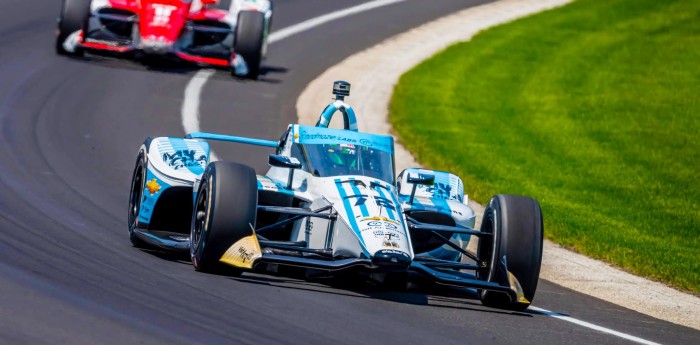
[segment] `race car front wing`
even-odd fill
[[[254,269],[270,265],[278,265],[330,271],[337,271],[354,268],[361,268],[365,270],[382,272],[395,271],[410,271],[418,273],[437,284],[494,291],[507,294],[512,301],[522,301],[524,295],[519,283],[513,275],[509,275],[509,284],[505,285],[477,279],[475,275],[464,272],[460,270],[476,270],[487,267],[489,263],[479,259],[473,254],[455,245],[439,233],[439,231],[467,234],[479,237],[492,235],[472,229],[423,223],[411,218],[407,217],[411,231],[429,231],[441,238],[444,242],[473,260],[475,264],[464,263],[437,259],[416,257],[412,260],[390,255],[375,255],[371,258],[334,258],[331,249],[309,249],[306,242],[270,241],[253,231],[253,235],[243,239],[232,246],[220,261],[242,268]],[[338,217],[330,207],[309,211],[284,207],[258,206],[268,211],[287,213],[295,216],[282,222],[290,222],[302,217],[316,217],[334,220]],[[281,225],[276,223],[257,230],[258,232]]]

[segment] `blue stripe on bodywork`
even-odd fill
[[[272,180],[272,181],[275,185],[277,188],[279,193],[281,193],[294,196],[294,191],[289,189],[287,189],[287,186],[275,180]]]
[[[386,195],[382,190],[383,187],[376,185],[377,187],[375,188],[379,194],[381,198],[383,198],[387,200],[391,200],[387,198],[386,199]],[[393,212],[397,210],[391,210],[390,208],[384,207],[387,211],[389,218],[390,219],[396,221],[396,218]],[[398,204],[393,198],[391,199],[393,204],[396,209],[400,208],[400,204]],[[394,193],[390,193],[388,194],[392,194]]]
[[[287,189],[286,185],[283,184],[266,176],[260,175],[256,175],[257,189],[260,191],[264,191],[284,194],[294,196],[295,194],[294,190]],[[266,182],[274,184],[277,189],[277,191],[266,190],[262,184],[261,179],[266,179],[265,183]]]
[[[397,208],[397,217],[402,227],[406,232],[406,236],[410,236],[410,234],[404,220],[404,215],[401,204],[400,204],[398,199],[397,197],[397,193],[394,192],[391,185],[387,185],[385,188],[387,189],[389,196],[390,194],[391,199],[396,206]]]
[[[350,225],[353,231],[357,236],[359,240],[362,251],[370,257],[372,257],[367,250],[366,246],[360,231],[353,211],[342,184],[343,182],[339,179],[334,179],[339,195],[343,201],[343,204],[347,214]]]
[[[392,200],[396,206],[397,207],[398,219],[404,228],[405,229],[407,229],[405,225],[402,208],[400,203],[396,196],[396,193],[391,192],[389,193],[390,195]],[[390,188],[392,187],[387,187]]]
[[[438,171],[433,172],[435,179],[433,189],[433,194],[434,196],[430,198],[431,202],[439,209],[444,210],[450,212],[450,208],[447,200],[452,197],[451,190],[453,187],[450,182],[450,174],[446,172]],[[439,188],[449,188],[447,190],[443,190]]]
[[[351,180],[351,187],[355,195],[356,196],[360,196],[362,195],[359,189],[355,183],[354,184],[355,179],[351,177],[350,182]],[[369,215],[366,204],[364,202],[359,205],[363,217],[368,217]]]

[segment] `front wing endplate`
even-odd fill
[[[262,256],[262,252],[255,233],[239,240],[230,247],[219,260],[219,261],[239,268],[252,269],[254,262]]]
[[[530,303],[530,301],[524,296],[524,292],[521,285],[514,275],[509,271],[508,272],[508,278],[510,287],[516,294],[518,303]]]

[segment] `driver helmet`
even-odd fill
[[[326,157],[333,165],[338,166],[343,166],[353,168],[358,168],[357,159],[358,152],[354,144],[330,144],[326,146]]]

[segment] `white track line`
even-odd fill
[[[340,10],[316,17],[274,32],[269,37],[269,43],[278,42],[288,37],[308,30],[337,19],[384,6],[405,1],[407,0],[376,0],[352,7]],[[197,132],[200,131],[200,118],[199,107],[202,89],[205,84],[214,73],[214,70],[200,70],[189,81],[185,89],[183,102],[181,110],[182,125],[185,133]],[[210,160],[213,161],[218,160],[212,150]]]
[[[600,326],[584,321],[564,315],[544,309],[532,306],[530,306],[529,309],[541,314],[555,318],[575,324],[584,327],[612,335],[634,342],[647,345],[661,345],[658,343],[654,342],[631,335]]]
[[[184,100],[181,111],[182,115],[182,124],[186,133],[195,132],[199,131],[199,107],[202,88],[206,82],[215,72],[214,70],[200,70],[190,80],[187,85],[184,92]]]
[[[293,35],[334,20],[351,15],[376,8],[400,2],[407,1],[405,0],[376,0],[359,5],[316,17],[280,30],[270,34],[269,40],[270,44]]]

